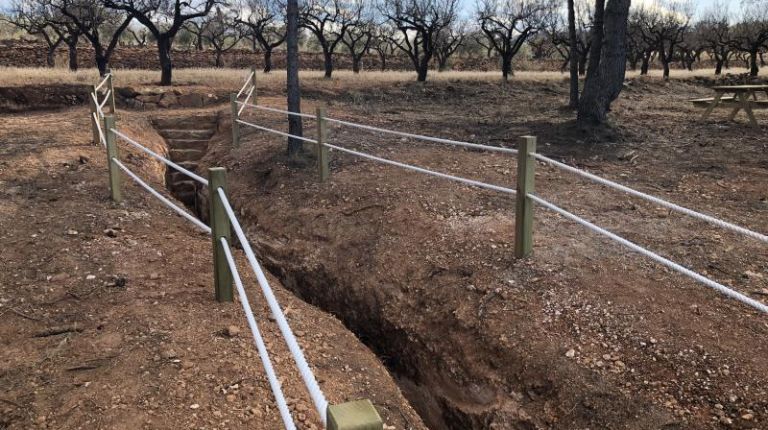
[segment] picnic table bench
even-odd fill
[[[736,116],[741,110],[745,111],[751,125],[756,128],[760,128],[752,111],[759,109],[768,109],[768,99],[758,99],[758,93],[765,93],[768,97],[768,85],[735,85],[733,86],[716,86],[712,88],[716,93],[714,97],[710,98],[702,98],[690,100],[694,105],[707,107],[701,119],[706,119],[712,112],[716,108],[727,108],[732,109],[729,120],[734,120]]]

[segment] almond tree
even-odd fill
[[[392,39],[399,49],[406,54],[411,61],[417,74],[417,81],[422,82],[426,81],[430,63],[435,54],[438,36],[440,32],[447,28],[457,19],[458,9],[458,0],[383,0],[379,10],[385,18],[397,29],[397,33]]]
[[[478,22],[490,45],[501,57],[502,65],[502,75],[505,82],[508,78],[512,71],[512,60],[518,53],[528,38],[545,29],[555,11],[555,2],[551,0],[480,0],[476,13]]]
[[[663,67],[663,78],[668,81],[670,74],[670,65],[679,46],[684,40],[689,29],[691,18],[691,9],[689,3],[669,0],[659,1],[650,6],[642,6],[637,14],[640,20],[640,29],[643,38],[649,46],[653,46]]]
[[[275,0],[245,0],[240,7],[240,14],[236,17],[236,21],[245,27],[244,36],[252,41],[254,51],[258,45],[261,49],[264,57],[264,73],[269,73],[272,69],[272,55],[274,50],[286,41],[285,6]]]
[[[14,26],[23,30],[29,34],[43,39],[47,43],[46,63],[48,67],[55,67],[55,51],[63,41],[64,37],[60,29],[53,25],[47,17],[45,10],[42,6],[32,1],[16,1],[11,4],[9,15],[2,19]]]
[[[214,49],[215,57],[215,67],[219,68],[222,67],[222,55],[237,45],[242,38],[242,34],[241,29],[233,17],[224,13],[218,6],[214,13],[203,18],[203,25],[202,38]]]
[[[380,70],[385,71],[387,67],[387,60],[398,50],[397,45],[394,41],[395,32],[393,28],[386,24],[374,26],[374,36],[370,48],[378,54],[380,63]]]
[[[759,73],[759,58],[763,50],[768,48],[768,12],[766,4],[757,4],[761,2],[744,2],[741,19],[732,29],[731,44],[732,48],[748,56],[748,64],[750,71],[750,76],[756,77]]]
[[[148,29],[156,41],[159,62],[161,69],[161,85],[172,85],[172,47],[174,38],[187,21],[206,16],[216,4],[220,4],[222,0],[101,0],[108,7],[116,10],[120,10],[134,16],[136,20]]]
[[[69,23],[73,24],[79,31],[91,44],[94,50],[95,62],[100,74],[105,75],[109,60],[120,38],[133,19],[133,15],[108,9],[99,3],[89,0],[50,0],[49,4],[59,12],[64,21],[60,21],[62,25]]]
[[[368,53],[375,38],[374,34],[375,30],[375,24],[370,20],[365,22],[360,22],[347,30],[341,40],[342,44],[344,44],[348,51],[352,60],[352,69],[355,74],[359,73],[361,69],[362,58]]]
[[[325,78],[331,78],[333,71],[333,54],[338,46],[342,41],[347,32],[353,27],[359,24],[363,10],[363,0],[306,0],[300,12],[300,25],[311,32],[316,38],[324,57]]]
[[[435,54],[438,64],[438,71],[442,72],[448,69],[448,59],[455,54],[464,43],[466,35],[466,24],[462,22],[458,23],[454,23],[440,32],[436,40],[436,45]]]

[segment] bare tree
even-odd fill
[[[59,12],[63,20],[58,23],[65,25],[71,22],[78,30],[91,44],[94,50],[95,62],[101,75],[105,74],[111,56],[122,34],[133,19],[133,15],[109,9],[98,3],[91,0],[48,0],[48,4]]]
[[[750,76],[756,77],[759,73],[759,60],[761,52],[768,47],[768,8],[766,4],[752,1],[745,1],[742,7],[742,11],[740,21],[734,25],[731,31],[731,44],[732,48],[748,56],[748,66],[750,70]]]
[[[690,3],[671,0],[658,1],[650,6],[639,7],[638,16],[642,36],[648,45],[654,47],[662,64],[664,79],[669,79],[670,71],[670,64],[679,46],[683,41],[689,28],[692,14]]]
[[[134,16],[136,20],[146,27],[152,34],[156,41],[161,71],[161,85],[172,85],[172,46],[174,38],[187,21],[207,15],[215,5],[222,2],[218,0],[101,0],[109,8],[124,11]]]
[[[246,0],[240,7],[240,14],[235,20],[247,28],[244,35],[252,41],[254,50],[256,50],[257,43],[262,50],[264,58],[264,73],[269,73],[272,69],[272,56],[274,49],[278,47],[285,42],[286,36],[285,14],[284,10],[285,6],[276,0]]]
[[[447,71],[449,58],[454,55],[463,44],[466,36],[466,23],[462,22],[454,22],[448,27],[439,32],[436,41],[435,56],[438,63],[438,72]]]
[[[129,35],[132,39],[136,46],[141,47],[146,47],[148,42],[148,38],[150,34],[148,30],[143,27],[138,29],[134,29],[129,27],[125,33]]]
[[[214,50],[215,58],[215,67],[219,68],[223,66],[222,60],[223,54],[236,46],[242,38],[242,32],[239,24],[235,21],[234,17],[223,12],[220,7],[216,7],[215,12],[203,18],[204,22],[202,35],[203,39],[207,41]]]
[[[31,35],[43,39],[47,45],[46,62],[48,67],[55,67],[55,51],[64,40],[64,34],[61,29],[50,21],[50,15],[44,5],[35,1],[18,0],[12,3],[10,9],[9,14],[3,20],[18,28],[22,29]],[[62,30],[66,31],[66,27]]]
[[[194,37],[194,41],[193,45],[196,50],[201,51],[204,49],[204,41],[205,39],[204,34],[207,25],[210,21],[204,18],[207,17],[202,17],[186,21],[179,33],[181,35],[182,30],[187,32]]]
[[[593,43],[584,89],[579,103],[578,120],[581,124],[602,124],[606,119],[612,103],[619,95],[623,86],[626,70],[626,37],[629,11],[631,0],[606,0],[596,0],[594,28],[593,34],[595,39]]]
[[[353,73],[359,73],[361,69],[362,58],[369,52],[374,39],[375,24],[371,21],[362,21],[347,30],[341,40],[342,44],[344,44],[348,51],[352,60],[352,67]]]
[[[324,56],[325,78],[331,78],[333,71],[333,54],[350,28],[357,26],[360,21],[364,6],[363,0],[346,1],[342,0],[307,0],[301,10],[300,19],[300,25],[308,30],[315,36]]]
[[[576,59],[577,68],[579,77],[585,75],[586,71],[586,67],[592,43],[592,33],[594,9],[590,3],[590,0],[582,0],[578,1],[574,1],[574,23],[575,37],[571,37],[570,22],[565,30],[559,17],[555,17],[545,30],[549,34],[556,49],[564,61],[561,69],[564,70],[571,62],[572,57]],[[575,48],[575,58],[572,54],[572,48]],[[571,46],[573,41],[576,46]]]
[[[394,29],[390,26],[386,24],[374,25],[374,36],[370,48],[378,54],[380,63],[380,70],[385,71],[387,67],[387,60],[393,56],[398,49],[396,44],[393,39],[395,35]]]
[[[393,39],[399,49],[409,57],[417,73],[417,81],[422,82],[426,81],[431,60],[435,54],[437,38],[440,32],[451,25],[457,18],[457,12],[458,0],[384,0],[380,8],[382,13],[397,30],[398,33]]]
[[[512,71],[512,61],[529,37],[546,28],[554,11],[554,3],[550,0],[480,0],[476,13],[479,24],[489,43],[502,59],[502,77],[506,82]]]

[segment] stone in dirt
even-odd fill
[[[229,325],[225,331],[225,332],[228,337],[236,337],[240,334],[240,330],[237,326],[231,325],[230,326]]]

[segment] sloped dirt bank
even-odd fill
[[[330,181],[318,184],[314,169],[287,162],[283,140],[262,132],[248,132],[239,148],[231,148],[228,135],[215,136],[204,164],[227,166],[232,194],[262,255],[278,278],[301,297],[338,316],[389,365],[412,402],[431,428],[611,428],[644,429],[761,428],[767,415],[766,344],[754,341],[768,336],[764,316],[598,238],[548,212],[536,209],[536,254],[525,262],[513,259],[514,199],[335,154]],[[568,95],[565,85],[544,84],[510,88],[500,93],[485,85],[458,88],[458,84],[424,86],[424,94],[404,91],[399,102],[392,87],[384,101],[376,88],[354,102],[343,92],[331,100],[331,117],[441,136],[507,145],[521,135],[540,131],[540,150],[642,189],[766,232],[765,136],[724,119],[701,125],[699,112],[685,102],[685,94],[703,94],[707,91],[689,85],[637,81],[630,86],[614,109],[620,139],[585,143],[568,132],[571,114],[558,108]],[[581,182],[550,168],[537,168],[537,187],[542,195],[610,229],[760,299],[766,284],[766,248],[697,222]],[[515,162],[508,157],[460,150],[335,128],[330,137],[338,145],[508,187],[514,183]],[[258,113],[258,124],[284,130],[284,118]],[[283,99],[262,97],[260,102],[282,108]],[[305,132],[312,137],[314,125],[308,121]],[[305,100],[304,111],[312,111],[314,103]]]
[[[106,162],[103,149],[92,144],[87,109],[75,109],[61,112],[2,116],[0,125],[0,365],[0,429],[246,429],[275,430],[283,426],[239,303],[216,303],[213,297],[209,239],[124,176],[122,204],[113,204],[108,197]],[[270,275],[269,280],[330,403],[370,397],[390,429],[425,429],[381,363],[338,320],[298,299]],[[299,430],[322,428],[295,367],[241,254],[235,252],[259,325]],[[166,169],[155,161],[121,143],[122,162],[160,190]],[[123,112],[118,127],[156,152],[164,152],[163,142],[146,119]]]

